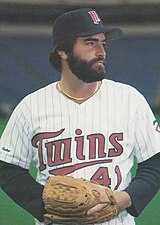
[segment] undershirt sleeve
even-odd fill
[[[10,198],[14,200],[17,204],[26,210],[30,213],[41,222],[45,221],[44,220],[43,216],[45,213],[44,206],[42,198],[42,194],[44,186],[36,182],[34,178],[30,175],[28,170],[15,165],[0,161],[0,185],[2,189],[3,190],[7,193]]]
[[[132,180],[128,187],[125,190],[130,196],[132,200],[132,206],[126,210],[133,216],[136,217],[140,215],[140,214],[147,205],[153,198],[159,190],[160,186],[160,152],[152,157],[145,161],[138,164],[136,175]]]

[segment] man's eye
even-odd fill
[[[87,45],[92,46],[96,44],[94,41],[91,41],[87,43]]]
[[[87,44],[85,45],[92,46],[97,46],[101,43],[94,41],[90,41],[85,43]],[[103,47],[107,46],[106,45],[106,42],[104,42],[106,41],[102,42]]]

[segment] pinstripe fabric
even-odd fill
[[[56,83],[51,84],[25,97],[15,109],[7,125],[0,142],[0,159],[20,166],[28,169],[32,160],[39,170],[37,181],[44,185],[48,176],[62,173],[76,177],[82,177],[88,179],[93,179],[104,185],[108,186],[115,190],[122,190],[127,186],[131,179],[130,169],[132,168],[134,156],[139,163],[159,152],[160,146],[159,132],[156,132],[153,122],[155,118],[143,96],[133,88],[127,85],[108,80],[103,80],[100,90],[91,98],[80,105],[68,99],[58,92],[56,88]],[[103,224],[110,225],[134,225],[134,219],[124,211],[119,214],[118,218]]]

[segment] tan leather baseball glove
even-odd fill
[[[96,183],[83,179],[75,178],[68,176],[50,176],[44,188],[43,194],[43,198],[45,206],[46,213],[44,216],[46,222],[52,222],[62,224],[91,224],[104,222],[110,220],[118,214],[118,209],[116,201],[113,193],[111,189],[100,185]],[[106,207],[97,212],[92,215],[87,216],[87,211],[99,203],[105,203]]]

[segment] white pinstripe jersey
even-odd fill
[[[155,154],[159,152],[160,148],[159,128],[155,121],[155,117],[143,96],[133,88],[128,85],[108,80],[103,80],[100,90],[91,98],[80,104],[78,104],[68,99],[56,90],[56,82],[49,85],[25,97],[15,109],[10,119],[2,136],[0,144],[0,159],[9,163],[15,164],[28,170],[32,161],[38,168],[37,181],[44,185],[48,176],[53,175],[64,174],[98,181],[98,182],[115,190],[122,190],[127,187],[131,179],[130,171],[133,165],[134,155],[139,163],[151,157]],[[134,219],[125,210],[119,214],[118,218],[114,219],[103,224],[107,225],[134,225]]]

